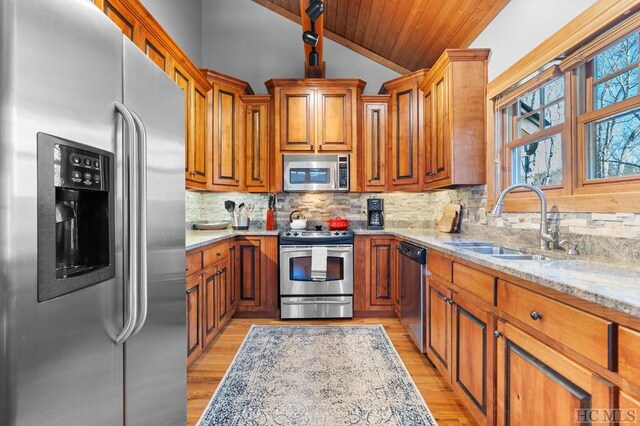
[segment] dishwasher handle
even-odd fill
[[[425,265],[427,262],[427,248],[417,246],[403,241],[397,247],[399,251],[402,255],[407,257],[421,265]]]

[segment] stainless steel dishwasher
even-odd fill
[[[424,352],[424,293],[425,281],[428,274],[427,265],[427,249],[410,244],[405,242],[401,242],[398,247],[400,255],[399,263],[400,273],[401,299],[401,322],[420,352]]]

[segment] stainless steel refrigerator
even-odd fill
[[[184,100],[181,90],[139,50],[89,0],[1,0],[0,11],[0,425],[184,425],[186,421],[186,356],[184,234]]]

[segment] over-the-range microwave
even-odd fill
[[[283,157],[283,167],[284,191],[289,192],[318,191],[349,191],[349,154],[285,154]]]

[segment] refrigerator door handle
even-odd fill
[[[137,185],[136,174],[133,170],[137,162],[137,156],[135,151],[136,129],[134,119],[128,108],[116,100],[115,107],[117,112],[122,116],[126,131],[126,135],[123,141],[123,156],[122,160],[123,168],[123,214],[124,243],[128,253],[128,268],[124,269],[123,279],[127,296],[125,319],[125,324],[121,332],[115,339],[115,345],[123,344],[131,335],[137,322],[137,277],[138,273],[137,252],[137,219],[137,201],[131,195],[136,193]]]
[[[138,155],[138,166],[136,169],[138,184],[136,198],[138,205],[139,222],[138,235],[134,237],[139,241],[139,251],[138,255],[139,267],[139,297],[140,311],[138,314],[138,322],[133,331],[130,337],[135,336],[143,327],[147,317],[148,307],[148,286],[147,253],[147,155],[147,136],[146,129],[143,122],[140,118],[134,111],[130,111],[136,125],[137,134],[138,134],[136,151]]]

